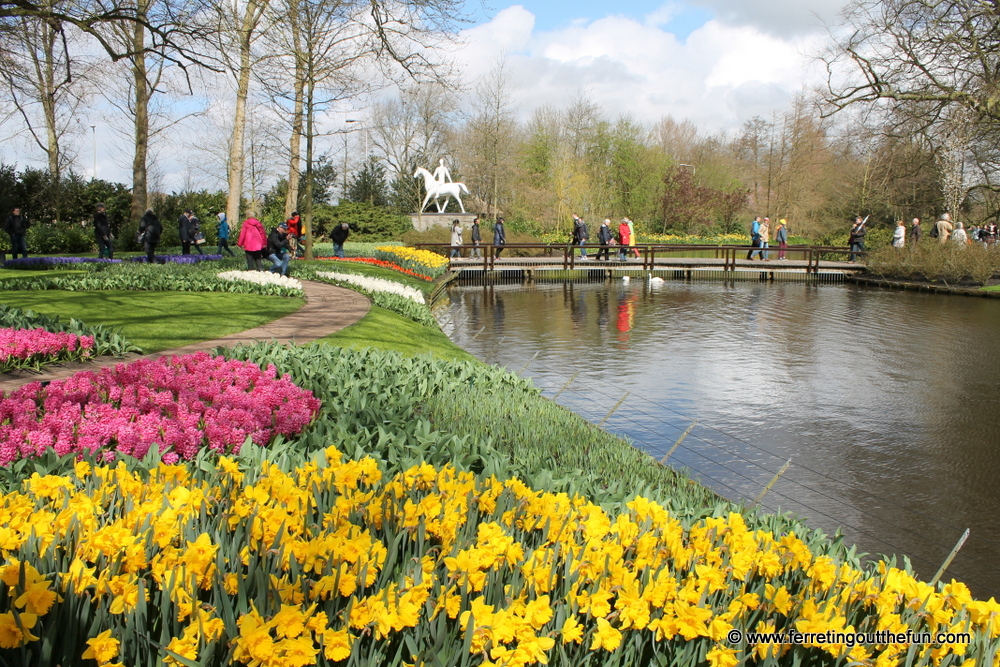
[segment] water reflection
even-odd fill
[[[596,422],[628,391],[629,397],[604,425],[661,457],[696,417],[701,421],[672,458],[728,498],[754,498],[789,456],[794,463],[764,502],[770,508],[796,511],[830,532],[839,526],[864,552],[909,555],[920,576],[931,577],[967,526],[973,534],[947,574],[967,581],[980,596],[1000,594],[1000,573],[994,557],[1000,544],[1000,487],[995,483],[1000,469],[1000,400],[995,379],[1000,357],[1000,303],[990,300],[824,285],[693,282],[648,283],[636,280],[627,283],[567,283],[452,287],[448,332],[456,342],[483,359],[524,371],[552,396],[577,372],[578,376],[557,400]]]

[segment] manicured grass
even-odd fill
[[[36,278],[43,277],[47,278],[60,277],[83,273],[81,270],[65,270],[61,269],[49,270],[35,270],[13,269],[0,269],[0,281],[7,279],[24,278]]]
[[[359,322],[322,339],[318,342],[354,349],[361,349],[371,347],[397,351],[407,356],[414,356],[429,352],[435,357],[443,360],[468,361],[476,360],[473,356],[456,345],[440,330],[426,327],[382,308],[373,306],[367,315]]]
[[[294,276],[294,267],[299,266],[319,271],[347,273],[352,273],[390,280],[421,290],[424,294],[429,294],[434,289],[434,283],[417,279],[400,272],[358,262],[327,260],[317,260],[310,262],[299,260],[292,264]]]
[[[305,299],[243,294],[195,292],[145,292],[123,291],[76,292],[53,290],[49,291],[30,291],[0,292],[0,303],[66,319],[75,318],[87,324],[120,327],[123,335],[146,352],[153,352],[182,346],[254,328],[298,310]]]

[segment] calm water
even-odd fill
[[[487,362],[499,363],[532,378],[551,397],[573,379],[556,400],[594,421],[600,421],[626,393],[630,395],[604,426],[631,439],[636,445],[662,457],[695,418],[699,422],[671,459],[728,498],[755,498],[789,456],[793,463],[763,502],[768,508],[794,511],[829,532],[841,527],[848,540],[868,553],[908,555],[920,576],[931,578],[967,527],[972,535],[945,576],[965,580],[979,596],[1000,595],[1000,405],[997,380],[1000,363],[1000,301],[829,285],[735,283],[669,281],[652,285],[634,278],[631,282],[531,284],[451,287],[449,313],[438,313],[446,331],[460,345]]]

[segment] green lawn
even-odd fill
[[[159,351],[211,339],[257,327],[298,310],[305,299],[242,294],[191,292],[145,292],[123,291],[75,292],[53,290],[0,292],[0,302],[13,307],[30,309],[46,315],[56,315],[63,319],[76,318],[87,324],[120,327],[124,336],[147,352]]]
[[[464,361],[476,360],[473,356],[453,343],[443,332],[419,324],[385,309],[373,306],[367,315],[357,323],[319,340],[319,342],[355,349],[371,347],[397,351],[407,356],[414,356],[429,352],[438,359]]]
[[[7,279],[24,278],[41,278],[60,277],[83,273],[83,270],[66,270],[62,269],[46,270],[3,269],[0,269],[0,281]]]

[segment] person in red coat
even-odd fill
[[[625,262],[628,258],[627,255],[628,255],[632,231],[626,218],[622,220],[618,227],[620,248],[619,253],[620,259]]]
[[[255,218],[251,217],[245,220],[241,228],[237,245],[245,250],[246,255],[248,270],[255,270],[262,271],[262,250],[267,246],[267,236],[260,221]]]

